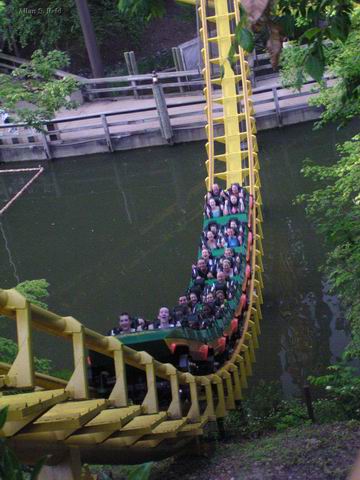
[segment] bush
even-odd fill
[[[322,415],[332,420],[348,420],[353,419],[360,420],[360,379],[355,368],[351,367],[344,359],[343,361],[327,368],[328,374],[316,377],[312,376],[308,378],[312,385],[319,387],[325,395],[325,400],[317,402],[316,408],[322,411]],[[331,417],[329,414],[329,409],[331,412]]]
[[[293,400],[287,401],[282,399],[282,393],[280,384],[275,382],[266,382],[262,380],[259,385],[252,389],[247,399],[242,402],[242,410],[230,413],[225,419],[225,427],[230,434],[238,434],[251,437],[260,435],[270,431],[281,431],[291,427],[302,425],[311,421],[308,419],[305,406],[298,400]]]

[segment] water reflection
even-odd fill
[[[170,148],[166,147],[81,158],[58,160],[48,164],[44,173],[31,188],[2,218],[0,243],[1,287],[8,288],[25,279],[46,278],[51,284],[50,308],[61,314],[74,316],[91,328],[105,332],[111,328],[122,309],[152,319],[161,303],[172,307],[188,283],[191,265],[196,254],[201,222],[205,154],[202,142]],[[299,173],[303,159],[307,156],[325,162],[335,157],[333,144],[347,137],[352,127],[341,133],[330,127],[320,132],[313,132],[310,125],[301,125],[281,130],[261,132],[259,137],[264,206],[265,264],[264,318],[255,372],[258,378],[281,380],[286,393],[293,393],[301,386],[308,375],[313,374],[339,355],[346,343],[347,335],[337,300],[329,295],[328,286],[317,269],[323,261],[323,246],[306,219],[302,207],[291,204],[295,195],[309,189],[310,185]],[[62,343],[49,339],[36,341],[36,353],[54,358],[59,367],[64,366]],[[17,188],[23,179],[3,178],[0,187],[1,200],[5,200],[13,185]],[[69,357],[64,363],[71,365]]]

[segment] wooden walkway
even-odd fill
[[[0,125],[0,160],[6,161],[46,159],[118,150],[123,150],[172,143],[201,140],[205,138],[204,127],[206,123],[206,103],[199,80],[194,80],[194,87],[186,87],[193,90],[183,93],[173,93],[174,89],[167,83],[162,84],[161,91],[163,108],[159,108],[153,96],[128,96],[113,98],[95,99],[84,103],[73,110],[61,111],[53,121],[44,123],[44,133],[39,133],[27,128],[25,124],[7,125]],[[281,86],[277,76],[261,81],[257,80],[257,87],[253,89],[252,96],[255,113],[259,129],[266,129],[318,118],[320,110],[308,107],[308,101],[314,94],[314,82],[306,83],[301,92],[294,92]],[[222,116],[222,105],[215,101],[220,92],[215,90],[211,107],[213,116]],[[112,87],[108,87],[101,95],[110,95]]]
[[[60,135],[63,140],[75,139],[79,138],[79,132],[85,121],[88,126],[101,128],[97,118],[102,114],[111,115],[111,123],[120,123],[116,125],[109,125],[110,134],[130,134],[143,132],[149,129],[159,129],[159,117],[156,107],[154,98],[125,98],[116,100],[105,99],[83,104],[74,110],[61,112],[57,117],[59,125],[66,118],[66,127],[75,131],[65,131]],[[306,85],[300,95],[280,86],[278,76],[258,83],[258,87],[254,90],[253,98],[256,117],[270,113],[277,112],[279,117],[279,127],[281,123],[281,111],[297,108],[307,105],[308,99],[314,95],[311,91],[314,87],[313,83]],[[201,91],[187,94],[165,95],[172,127],[177,128],[188,128],[199,125],[204,126],[206,122],[206,116],[204,111],[205,100]],[[95,137],[98,133],[95,128],[82,133],[87,137]],[[214,113],[222,114],[222,106],[216,103],[212,107]]]

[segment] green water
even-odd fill
[[[105,333],[116,323],[117,315],[123,310],[152,319],[161,305],[173,306],[188,283],[192,263],[195,259],[201,224],[205,152],[203,142],[176,146],[57,160],[45,165],[45,172],[33,185],[2,217],[0,237],[0,287],[9,288],[26,279],[45,278],[51,283],[49,305],[50,309],[62,315],[72,315],[89,327]],[[326,281],[318,271],[324,257],[321,239],[315,235],[301,207],[292,204],[295,195],[309,189],[309,183],[299,173],[304,158],[309,157],[321,163],[332,162],[337,156],[333,145],[347,138],[356,130],[354,124],[339,132],[332,126],[318,132],[312,131],[311,123],[260,133],[259,139],[264,208],[265,289],[261,343],[255,370],[258,378],[281,380],[286,392],[291,394],[305,377],[338,356],[347,342],[348,334],[339,310],[337,299],[328,295]],[[36,355],[51,357],[58,367],[71,365],[70,347],[56,338],[37,335],[35,339]],[[0,176],[0,201],[1,205],[30,178],[30,174],[4,175]],[[9,322],[0,327],[0,335],[14,336],[14,325]]]

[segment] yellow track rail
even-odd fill
[[[253,244],[250,254],[251,276],[246,287],[249,301],[242,335],[230,359],[216,373],[205,376],[196,376],[178,371],[174,366],[158,362],[146,352],[137,352],[125,346],[113,337],[107,337],[89,329],[72,317],[62,317],[28,302],[16,290],[0,290],[0,314],[16,320],[19,351],[13,365],[0,364],[0,389],[21,389],[21,393],[0,396],[0,408],[8,404],[9,410],[7,421],[0,435],[7,437],[24,462],[32,463],[42,454],[52,454],[59,459],[62,455],[71,460],[75,450],[82,461],[90,463],[137,463],[170,455],[203,433],[204,424],[223,418],[243,397],[243,391],[247,386],[247,377],[251,374],[260,332],[262,293],[262,247],[260,179],[250,83],[248,79],[249,68],[241,49],[235,54],[236,63],[232,68],[227,59],[235,27],[240,15],[237,1],[215,0],[215,9],[202,0],[199,7],[204,67],[208,141],[206,147],[208,158],[206,162],[208,173],[206,184],[209,189],[213,181],[225,181],[227,186],[237,181],[249,191],[253,204],[249,217],[253,235]],[[32,333],[34,329],[72,341],[75,370],[68,382],[34,372]],[[116,382],[109,399],[93,398],[88,383],[86,359],[88,348],[113,358],[116,375]],[[127,394],[126,365],[145,371],[148,392],[140,405],[133,405]],[[159,378],[169,382],[171,389],[171,400],[166,408],[159,409],[157,382]],[[190,404],[181,402],[179,391],[182,385],[187,385],[190,393]],[[215,101],[223,106],[223,114],[214,118],[212,110]],[[61,478],[79,478],[75,475]]]

